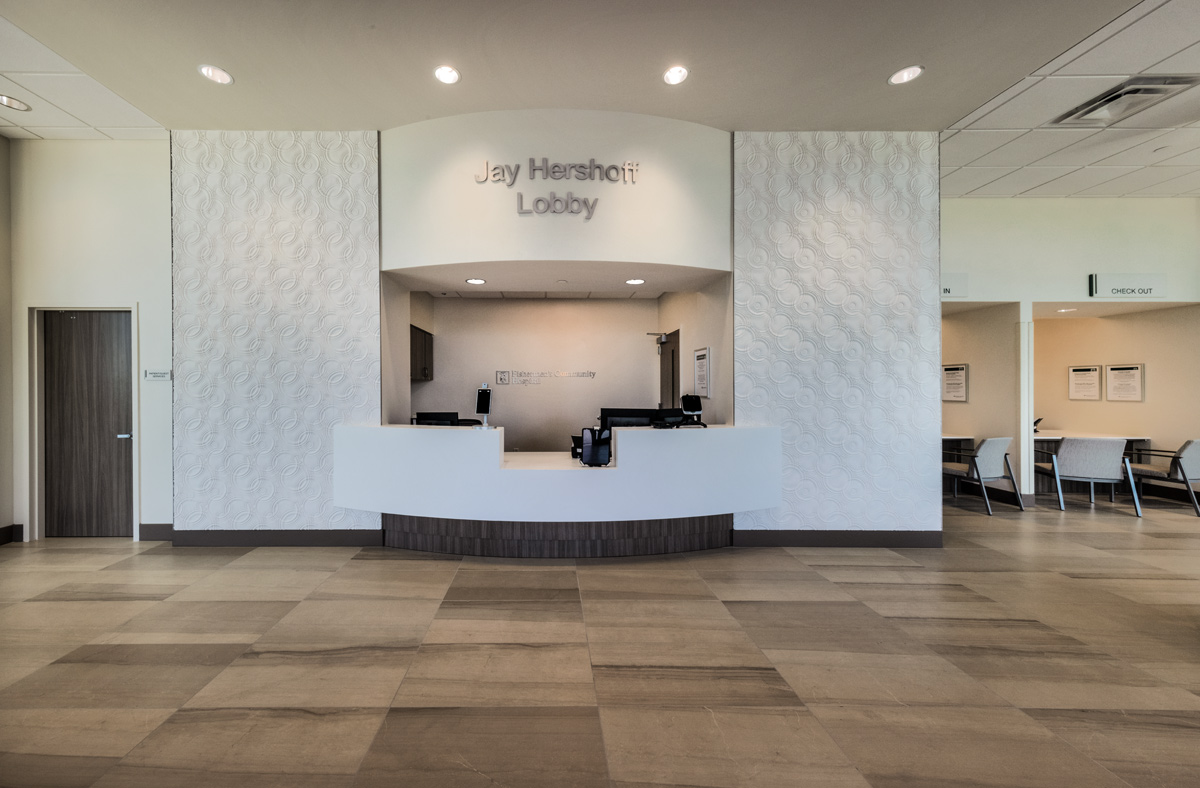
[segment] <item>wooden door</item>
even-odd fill
[[[676,408],[680,407],[679,346],[679,330],[666,334],[666,340],[660,343],[660,408]]]
[[[57,311],[44,313],[44,376],[46,537],[132,536],[133,516],[132,466],[133,445],[131,313],[108,311]]]

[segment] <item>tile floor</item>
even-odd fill
[[[57,540],[0,547],[0,786],[177,788],[397,786],[424,787],[871,786],[875,788],[973,786],[1200,786],[1200,521],[1186,505],[1152,500],[1140,521],[1125,506],[1074,499],[1065,515],[1048,506],[1023,514],[1001,505],[990,519],[972,498],[945,506],[945,549],[736,549],[645,559],[544,561],[456,558],[361,548],[184,548],[116,540]]]

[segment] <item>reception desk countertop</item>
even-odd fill
[[[613,440],[614,464],[599,468],[583,467],[567,453],[503,452],[503,428],[480,430],[468,427],[366,426],[345,425],[334,428],[333,504],[344,507],[411,516],[465,520],[525,522],[582,522],[647,520],[705,516],[780,506],[782,494],[781,431],[774,427],[722,427],[658,430],[647,428],[616,428]]]

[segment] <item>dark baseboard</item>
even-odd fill
[[[23,525],[19,524],[14,524],[8,526],[0,527],[0,544],[6,544],[23,540]]]
[[[139,537],[140,541],[172,541],[174,532],[172,523],[161,524],[141,523],[139,527]]]
[[[732,535],[732,547],[837,547],[910,548],[942,548],[942,531],[878,531],[856,530],[733,530]]]
[[[481,556],[521,558],[593,558],[650,555],[694,551],[728,546],[733,514],[641,521],[545,522],[478,521],[420,517],[383,513],[384,546],[420,551]]]
[[[173,530],[173,544],[177,546],[230,547],[292,546],[311,547],[347,546],[376,547],[383,545],[382,530]]]
[[[1188,503],[1190,506],[1191,500],[1187,492],[1181,483],[1174,486],[1162,485],[1145,482],[1143,485],[1143,490],[1146,497],[1150,496]]]

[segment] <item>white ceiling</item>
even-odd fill
[[[1200,0],[1146,0],[952,125],[942,135],[942,196],[993,197],[1035,197],[1200,196],[1200,87],[1194,87],[1106,129],[1041,128],[1056,117],[1134,75],[1200,75]]]
[[[23,100],[32,107],[24,112],[0,106],[0,135],[12,138],[39,139],[166,139],[167,131],[148,116],[5,19],[0,16],[0,93]]]
[[[544,0],[458,0],[451,4],[426,0],[312,0],[300,3],[235,0],[0,0],[0,92],[31,103],[28,114],[0,106],[0,136],[52,139],[164,138],[167,128],[292,129],[385,129],[433,117],[504,108],[567,107],[636,112],[679,118],[725,129],[920,129],[941,131],[944,197],[1200,196],[1200,86],[1104,130],[1043,128],[1046,122],[1102,91],[1138,74],[1200,74],[1200,0],[907,0],[749,0],[737,4],[718,0],[608,0],[601,5]],[[195,72],[203,61],[232,70],[237,80],[231,87],[213,86]],[[917,61],[929,69],[909,86],[886,86],[887,73]],[[431,68],[446,61],[460,67],[464,81],[448,88],[433,81]],[[666,66],[686,62],[693,75],[680,87],[666,87],[658,76]]]
[[[729,130],[942,130],[1132,7],[1136,0],[722,0],[604,0],[598,4],[552,0],[118,0],[0,0],[0,15],[168,129],[385,129],[435,117],[490,110],[556,107],[620,111],[666,116]],[[223,88],[204,81],[195,71],[202,62],[221,66],[234,74],[236,84]],[[885,83],[890,73],[916,62],[928,68],[921,80],[899,87]],[[432,70],[449,62],[463,73],[462,82],[449,88],[432,80]],[[661,81],[664,69],[681,62],[692,76],[677,88]]]

